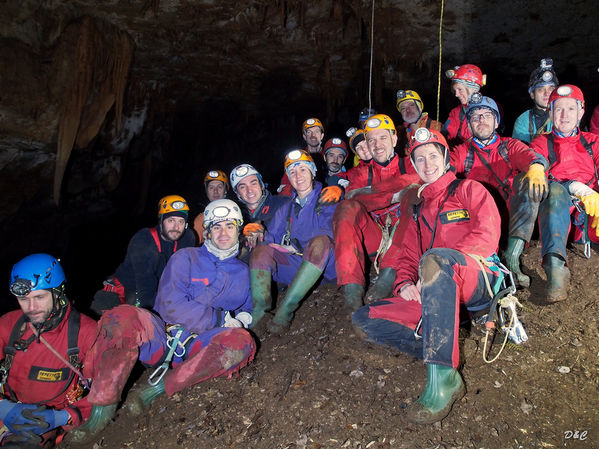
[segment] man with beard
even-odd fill
[[[547,194],[547,180],[544,174],[545,169],[548,165],[546,159],[537,154],[528,146],[517,139],[499,136],[496,131],[500,121],[499,108],[494,100],[475,92],[471,98],[466,113],[467,119],[473,135],[472,139],[454,149],[451,155],[453,165],[456,169],[456,175],[476,180],[486,186],[499,204],[501,210],[509,209],[509,223],[507,248],[504,254],[506,264],[513,273],[518,284],[524,287],[530,286],[530,278],[521,271],[519,259],[525,246],[531,238],[540,202]]]
[[[324,182],[325,176],[324,176],[326,165],[321,151],[322,147],[322,142],[324,138],[324,127],[321,121],[317,118],[312,117],[305,120],[302,125],[302,136],[306,144],[305,151],[309,153],[313,160],[317,168],[319,175],[319,181]],[[280,182],[280,185],[276,192],[281,195],[292,196],[293,190],[286,172],[285,172]]]
[[[347,173],[344,166],[347,156],[347,147],[344,141],[340,138],[335,137],[330,139],[326,142],[323,150],[325,161],[327,168],[326,185],[337,185],[340,179],[344,178],[343,173]],[[347,181],[342,181],[340,185],[347,185]]]
[[[396,96],[397,97],[396,104],[397,109],[400,113],[404,122],[403,125],[405,132],[399,135],[401,141],[399,148],[403,149],[407,146],[416,130],[422,127],[429,129],[441,130],[442,125],[437,121],[429,117],[427,112],[423,112],[423,103],[418,93],[412,90],[398,90]]]
[[[155,307],[160,316],[142,308],[122,305],[104,313],[98,324],[98,338],[89,355],[95,367],[110,367],[93,373],[94,382],[87,399],[93,406],[92,415],[99,418],[71,432],[68,440],[73,443],[89,443],[103,430],[113,416],[130,373],[137,359],[154,370],[147,381],[128,393],[124,409],[131,416],[140,416],[148,410],[156,398],[165,395],[170,397],[188,387],[218,377],[230,377],[252,360],[256,349],[256,344],[247,329],[252,321],[252,301],[249,282],[249,268],[237,258],[240,230],[244,222],[238,205],[226,198],[210,202],[205,210],[206,241],[201,247],[187,248],[177,252],[169,261],[160,282]]]
[[[539,66],[531,74],[528,86],[528,92],[534,103],[534,107],[521,114],[516,120],[514,125],[512,137],[516,138],[526,143],[530,143],[535,137],[543,133],[551,132],[552,123],[549,117],[548,102],[550,95],[559,83],[555,72],[553,68],[553,63],[552,59],[542,59]]]
[[[13,266],[10,278],[10,291],[17,299],[20,309],[0,317],[0,393],[0,439],[2,447],[37,448],[53,447],[56,439],[63,433],[79,425],[90,416],[91,406],[84,395],[89,376],[87,357],[95,339],[96,321],[75,311],[65,293],[66,278],[58,260],[50,255],[40,253],[29,255]]]
[[[165,266],[171,256],[179,249],[194,246],[195,238],[193,232],[187,229],[188,216],[189,208],[184,198],[178,195],[169,195],[162,198],[158,204],[158,224],[152,228],[143,228],[132,237],[124,260],[117,269],[114,275],[104,282],[104,288],[96,293],[91,308],[98,313],[124,303],[131,304],[150,309],[153,309],[159,281]]]

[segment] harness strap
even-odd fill
[[[553,133],[547,134],[547,139],[548,159],[550,164],[550,168],[556,163],[557,159],[554,146],[554,137]],[[594,157],[594,153],[591,145],[585,138],[581,132],[580,137],[580,143],[581,143],[592,160],[595,173],[595,179],[599,184],[599,179],[597,167],[595,163]]]
[[[152,227],[151,229],[150,227],[150,232],[158,249],[159,253],[162,253],[160,238],[156,229],[157,228]],[[177,245],[178,241],[175,241],[174,244],[173,253],[175,253],[177,249]]]
[[[369,166],[368,164],[368,175],[367,186],[372,186],[373,178],[373,168],[371,163]]]

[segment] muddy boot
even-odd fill
[[[298,307],[300,302],[321,276],[323,271],[311,263],[304,260],[300,266],[292,282],[289,286],[283,300],[279,306],[273,319],[269,324],[268,329],[270,333],[279,334],[289,327],[295,311]]]
[[[259,269],[250,269],[251,291],[253,304],[252,321],[252,327],[255,328],[266,312],[272,308],[271,277],[271,271]]]
[[[423,392],[417,401],[408,408],[408,419],[412,422],[419,424],[430,424],[441,420],[448,415],[454,402],[462,398],[465,393],[465,387],[462,378],[458,371],[444,365],[432,364],[427,364],[427,383]]]
[[[344,298],[344,307],[351,311],[355,311],[364,305],[363,300],[365,289],[363,285],[357,284],[346,284],[342,286],[342,290]]]
[[[368,291],[365,302],[369,304],[378,300],[391,297],[396,277],[396,270],[388,267],[380,270],[378,278],[373,286]]]
[[[79,444],[90,443],[96,440],[100,434],[114,417],[117,406],[117,404],[110,404],[112,405],[102,406],[93,405],[91,411],[90,417],[80,426],[68,432],[63,441],[73,444]]]
[[[519,286],[528,288],[530,285],[530,277],[526,275],[521,271],[520,264],[520,257],[524,249],[526,243],[523,239],[516,237],[509,237],[507,247],[504,253],[504,258],[507,268],[513,273],[515,282]]]
[[[547,287],[546,285],[547,302],[552,303],[564,300],[567,298],[570,278],[570,270],[566,267],[565,262],[559,255],[552,253],[544,255],[542,265],[544,270],[547,275]]]
[[[124,408],[131,416],[140,416],[149,409],[154,400],[165,393],[164,377],[154,386],[147,384],[145,384],[135,389],[130,392],[125,403]]]

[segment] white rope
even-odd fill
[[[370,53],[370,58],[369,81],[369,89],[368,96],[369,100],[368,105],[371,110],[372,106],[372,83],[373,61],[374,37],[374,18],[375,4],[375,0],[372,0],[371,24],[371,30]]]

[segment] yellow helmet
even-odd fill
[[[307,165],[312,173],[314,177],[316,173],[316,166],[311,156],[306,150],[291,150],[286,156],[284,166],[286,172],[288,173],[288,169],[300,163],[303,163]]]
[[[159,218],[166,214],[171,214],[187,218],[189,209],[189,207],[185,199],[178,195],[167,195],[160,200],[158,204],[158,216]]]
[[[230,186],[229,181],[227,176],[223,171],[219,170],[210,170],[206,175],[204,179],[204,182],[205,188],[209,182],[214,180],[221,181],[225,185],[227,190],[228,190]]]
[[[413,100],[418,106],[421,112],[423,109],[423,103],[418,93],[412,90],[398,90],[396,96],[397,98],[396,103],[396,107],[399,112],[401,112],[400,107],[401,103],[409,100]]]
[[[303,122],[302,129],[302,133],[306,131],[309,128],[317,126],[321,128],[321,129],[324,134],[324,127],[321,121],[317,118],[308,118]]]
[[[364,127],[365,134],[376,129],[386,129],[390,130],[394,134],[396,133],[396,129],[392,120],[388,115],[382,114],[376,114],[368,119],[365,124]]]

